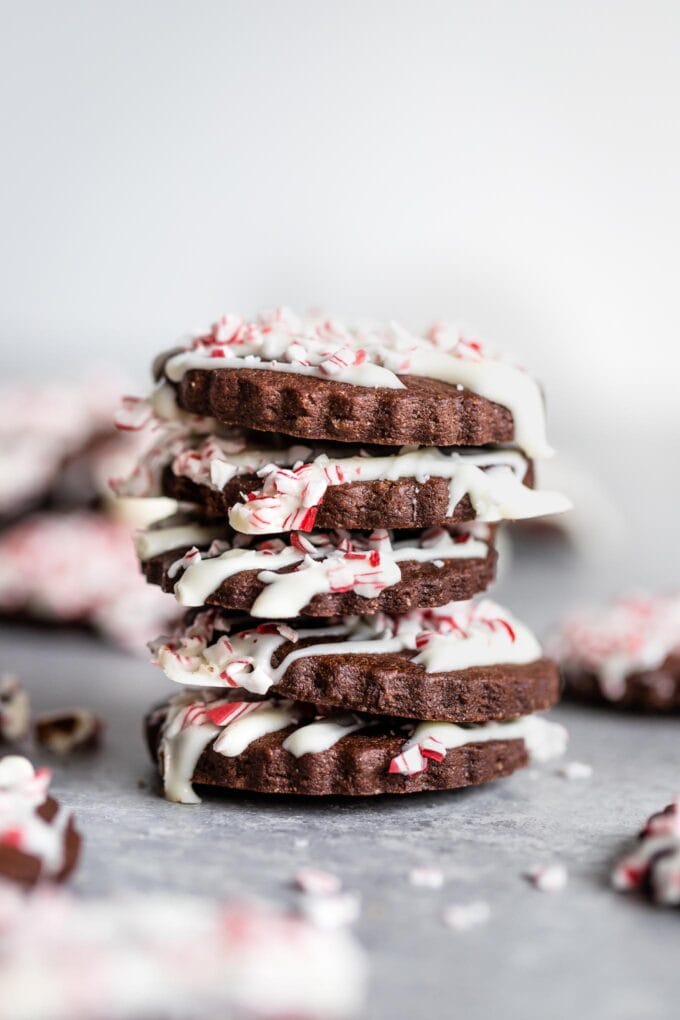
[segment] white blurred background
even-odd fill
[[[546,383],[553,441],[599,479],[628,519],[628,537],[606,582],[677,584],[678,415],[680,308],[676,297],[680,227],[680,143],[678,139],[680,6],[676,2],[453,0],[261,0],[29,3],[3,3],[0,49],[0,126],[4,155],[0,169],[0,323],[6,375],[70,376],[91,363],[120,365],[142,384],[153,352],[228,310],[248,312],[285,302],[299,310],[319,305],[338,315],[396,318],[417,329],[436,317],[458,320],[518,355]]]

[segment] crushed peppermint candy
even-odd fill
[[[347,931],[322,930],[301,917],[283,913],[271,907],[224,903],[214,896],[208,899],[169,893],[138,893],[123,897],[75,898],[61,891],[39,891],[27,897],[12,889],[3,889],[0,899],[0,923],[3,939],[0,974],[3,997],[3,1015],[41,1020],[94,1020],[180,1017],[184,1020],[202,1020],[206,1017],[255,1017],[280,1020],[293,1017],[332,1020],[356,1015],[365,1002],[366,962],[364,953]]]
[[[556,771],[558,775],[569,780],[578,780],[590,778],[593,774],[593,768],[591,765],[577,761],[573,761],[562,764]]]
[[[304,896],[300,904],[300,909],[305,918],[317,927],[325,930],[341,928],[351,925],[357,921],[361,914],[361,897],[355,892],[342,892],[333,895],[313,896]]]
[[[329,896],[339,893],[341,889],[341,881],[337,876],[319,869],[305,868],[297,871],[294,877],[294,884],[297,889],[306,894],[318,896]]]
[[[488,922],[491,916],[491,909],[487,901],[477,900],[466,904],[452,904],[446,907],[442,913],[442,921],[448,927],[457,931],[467,931],[484,924]]]

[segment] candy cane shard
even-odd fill
[[[563,754],[567,744],[567,733],[564,727],[535,715],[530,715],[507,722],[491,722],[476,726],[461,726],[447,722],[424,722],[416,725],[414,732],[404,746],[401,753],[392,760],[389,771],[406,775],[417,775],[427,769],[429,760],[441,763],[447,751],[472,743],[513,740],[520,739],[524,741],[530,760],[534,762],[543,762]]]

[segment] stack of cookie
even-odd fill
[[[127,496],[170,496],[180,503],[181,512],[137,535],[137,549],[146,577],[174,595],[187,612],[179,631],[153,643],[157,663],[182,691],[147,717],[148,740],[170,800],[196,802],[193,784],[279,793],[361,795],[457,788],[490,780],[563,749],[564,730],[532,714],[553,704],[558,697],[558,675],[529,630],[489,599],[473,600],[492,582],[495,570],[494,531],[498,522],[567,510],[563,496],[533,489],[533,460],[547,455],[542,394],[529,375],[441,324],[419,338],[394,325],[349,328],[327,319],[300,320],[284,309],[248,322],[231,316],[156,360],[157,389],[148,400],[126,399],[123,426],[156,428],[155,441],[134,472],[116,491]]]

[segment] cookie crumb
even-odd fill
[[[337,876],[319,869],[309,868],[304,868],[297,871],[294,877],[294,884],[296,888],[305,893],[315,896],[331,896],[340,892],[341,888],[341,881]]]
[[[569,780],[574,780],[587,779],[591,777],[593,773],[593,768],[589,764],[577,761],[572,761],[564,764],[557,769],[556,773],[560,776]]]
[[[361,912],[361,901],[358,894],[350,892],[346,892],[333,895],[307,895],[303,897],[300,908],[303,915],[318,928],[331,929],[345,927],[357,921]]]
[[[423,866],[411,869],[409,873],[409,880],[412,885],[418,888],[439,889],[444,885],[444,877],[443,873],[440,869],[429,866]]]
[[[525,876],[532,885],[541,892],[555,893],[563,890],[567,884],[568,876],[567,870],[563,865],[557,864],[550,865],[539,865],[534,867],[527,871]]]

